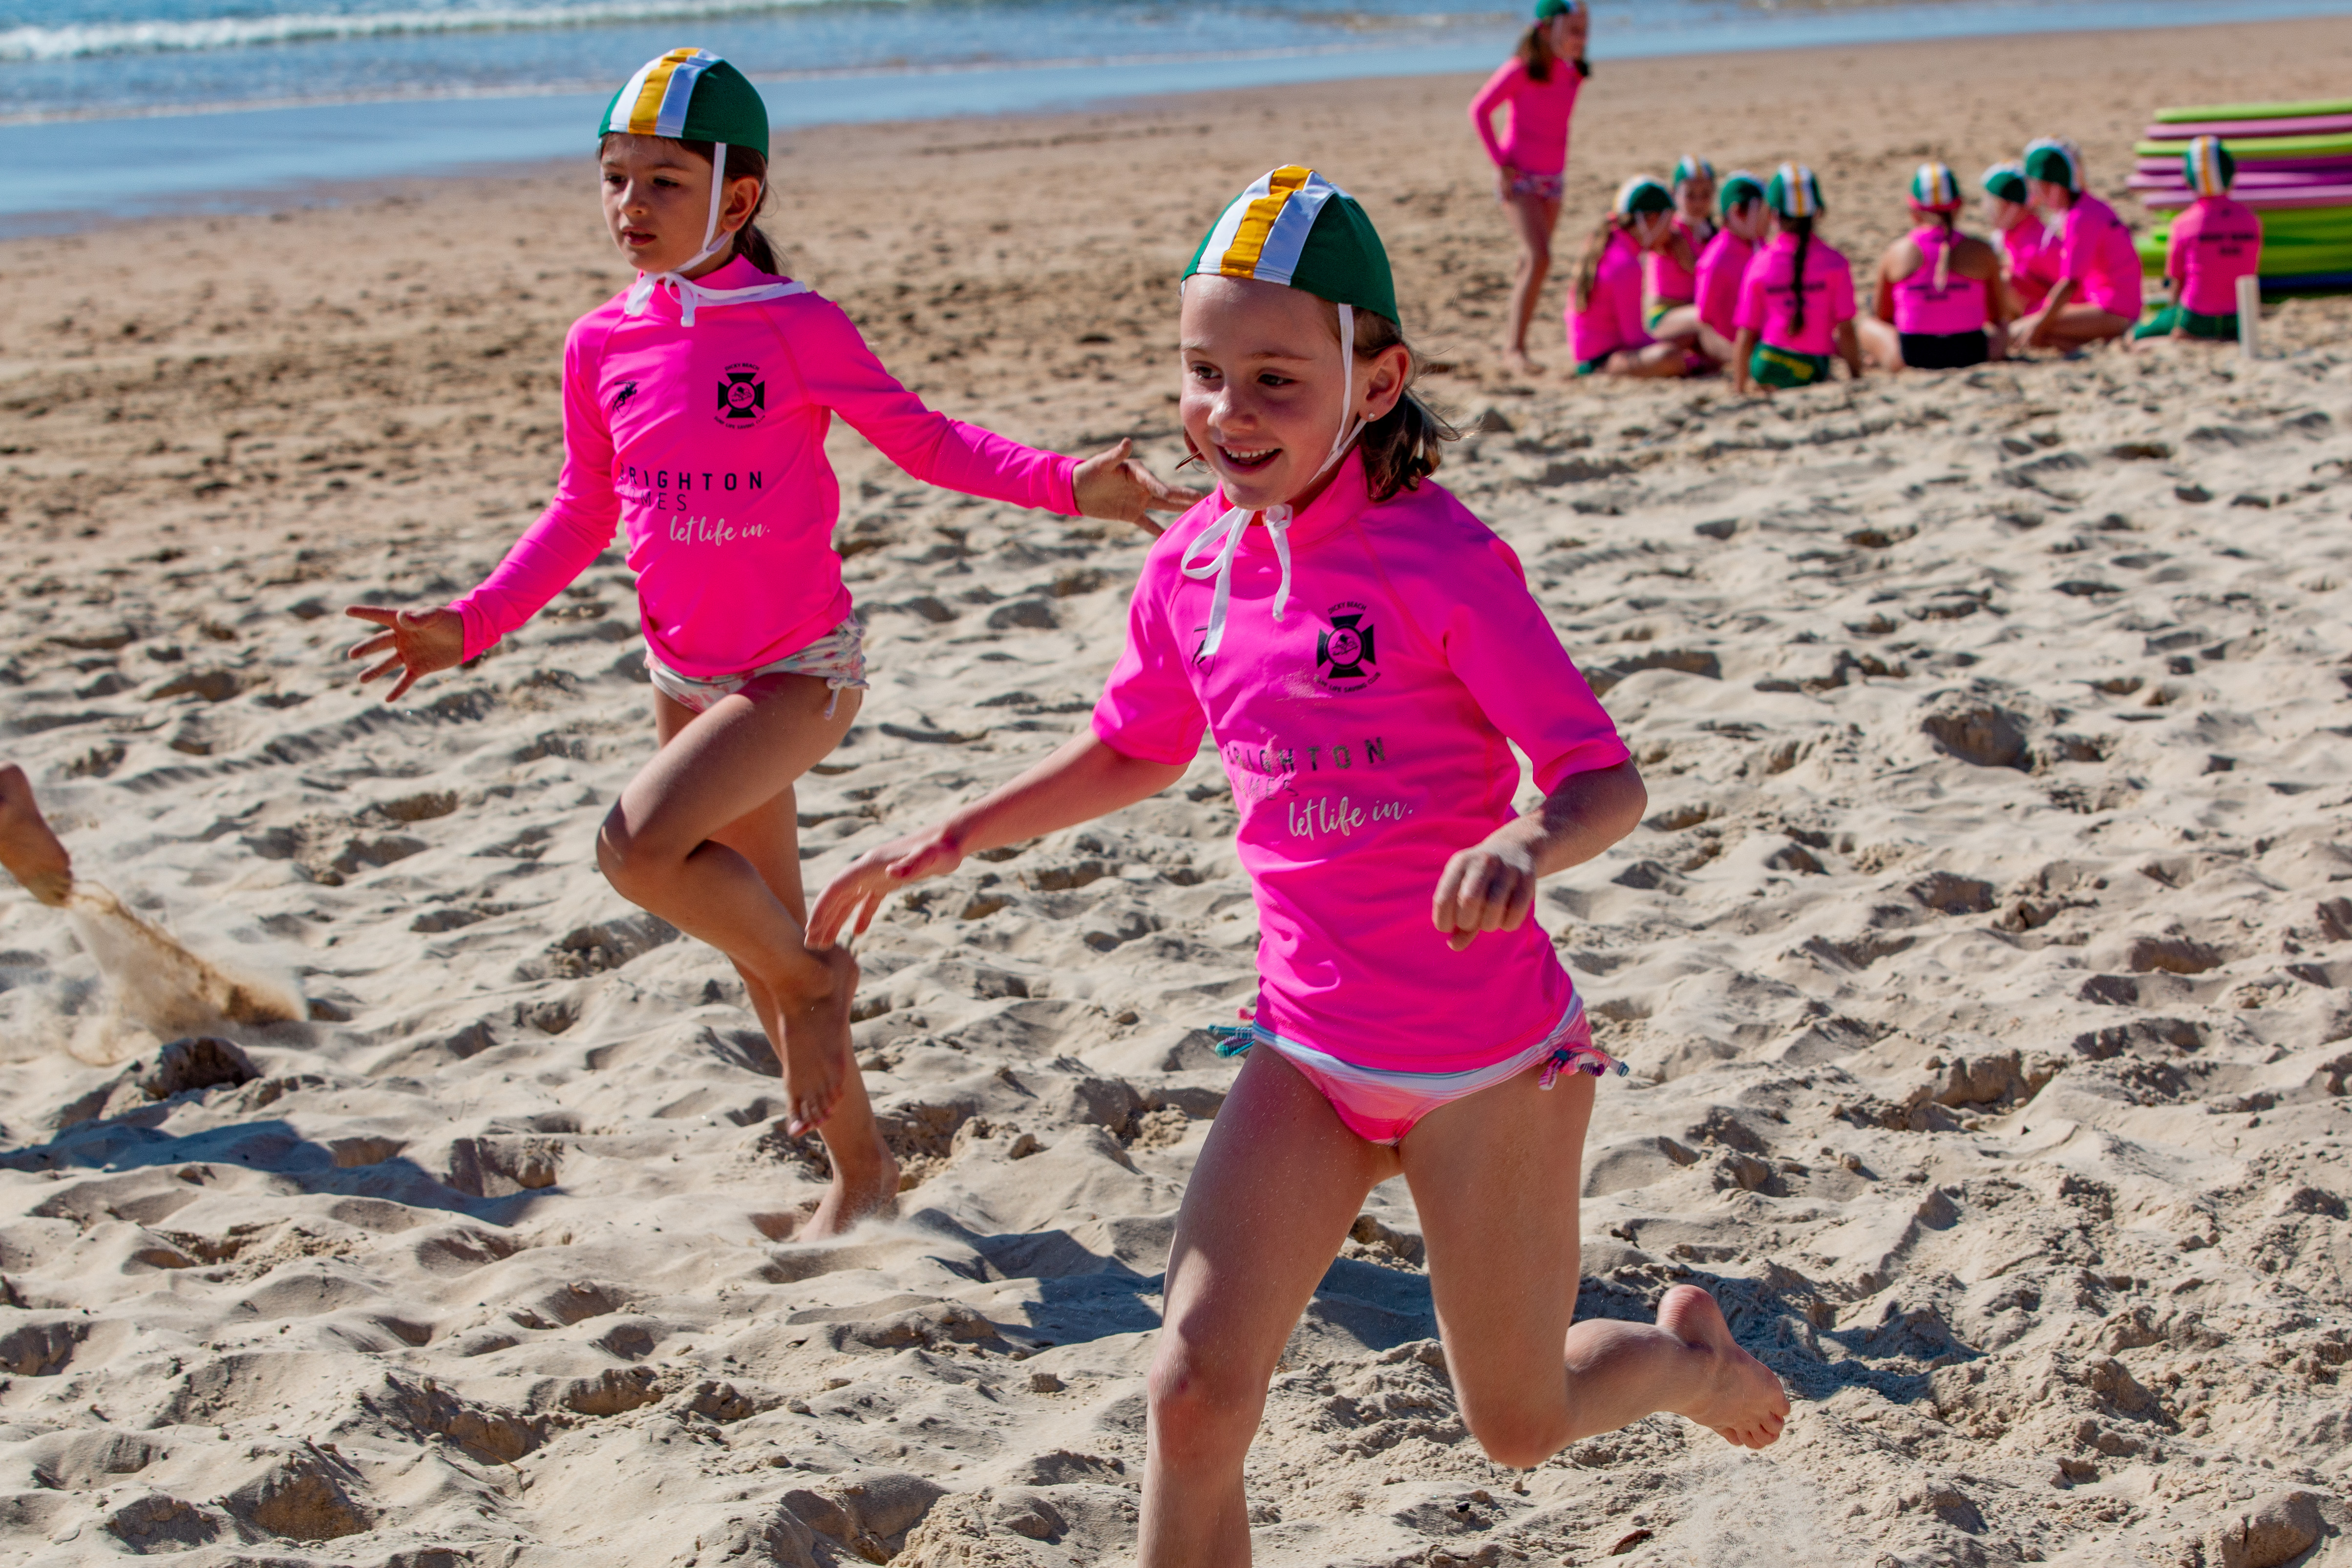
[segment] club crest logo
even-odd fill
[[[1380,679],[1375,627],[1368,620],[1369,607],[1360,602],[1342,602],[1332,606],[1327,615],[1328,626],[1318,632],[1315,684],[1321,689],[1335,693],[1349,693],[1364,689]]]
[[[757,364],[730,364],[717,387],[717,423],[723,428],[751,428],[760,424],[765,417],[765,384]]]

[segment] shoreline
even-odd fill
[[[491,169],[550,158],[572,120],[602,104],[604,90],[573,86],[523,92],[490,90],[438,96],[403,95],[0,121],[0,153],[26,171],[0,212],[0,240],[107,226],[104,186],[85,204],[69,197],[93,167],[139,169],[141,184],[112,197],[136,205],[131,218],[251,213],[300,205],[350,184],[471,178]],[[1507,38],[1486,51],[1452,44],[1430,50],[1348,48],[929,67],[897,70],[862,68],[755,76],[763,88],[791,87],[800,97],[770,105],[777,134],[836,126],[1100,112],[1172,96],[1474,73],[1481,76],[1507,52]],[[2301,25],[2344,15],[2296,10],[2296,0],[2274,0],[2289,16],[2075,28],[2035,10],[2029,25],[2001,35],[1996,16],[1965,13],[1948,29],[1902,37],[1781,41],[1749,22],[1750,40],[1729,49],[1659,39],[1639,53],[1596,52],[1601,69],[1672,63],[1696,67],[1825,51],[1963,45],[2001,37],[2057,45],[2073,39]],[[1884,27],[1919,18],[1900,7],[1825,7],[1819,15]],[[354,179],[310,177],[320,146],[369,166]],[[526,145],[519,156],[476,160],[465,149],[501,134]],[[1212,66],[1228,79],[1195,89],[1181,79]],[[436,124],[461,108],[462,122]]]

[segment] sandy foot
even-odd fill
[[[1715,1352],[1716,1367],[1706,1400],[1681,1413],[1738,1446],[1760,1449],[1779,1440],[1790,1407],[1781,1383],[1770,1370],[1738,1344],[1713,1296],[1695,1286],[1675,1286],[1663,1297],[1656,1323],[1688,1344],[1703,1344]]]
[[[43,904],[62,905],[72,889],[72,872],[69,856],[39,811],[30,785],[22,769],[12,763],[0,768],[0,863]]]

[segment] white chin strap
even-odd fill
[[[693,327],[698,303],[730,304],[777,298],[806,291],[805,283],[775,283],[732,289],[704,288],[685,274],[734,243],[734,231],[720,231],[719,219],[724,202],[727,143],[718,142],[713,145],[711,191],[702,249],[676,268],[657,274],[640,273],[625,296],[625,315],[635,317],[643,314],[656,287],[667,287],[678,301],[682,325]]]
[[[1195,658],[1203,660],[1218,652],[1227,623],[1232,571],[1238,547],[1254,516],[1264,520],[1277,555],[1281,576],[1270,608],[1273,620],[1281,622],[1292,585],[1292,563],[1286,531],[1294,518],[1293,508],[1286,501],[1254,513],[1243,508],[1231,508],[1190,543],[1179,563],[1183,575],[1198,580],[1214,577],[1209,626]],[[1302,490],[1311,486],[1337,465],[1368,422],[1360,416],[1350,421],[1344,413],[1330,452]],[[1352,408],[1354,314],[1351,305],[1338,304],[1342,356],[1344,395]],[[1195,556],[1205,548],[1215,551],[1213,559],[1196,564]]]

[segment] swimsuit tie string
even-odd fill
[[[625,302],[625,315],[631,317],[642,316],[657,287],[667,287],[679,305],[681,325],[693,327],[698,304],[726,305],[786,297],[810,291],[809,284],[800,281],[783,281],[731,289],[709,288],[675,271],[657,274],[641,274],[629,289]]]

